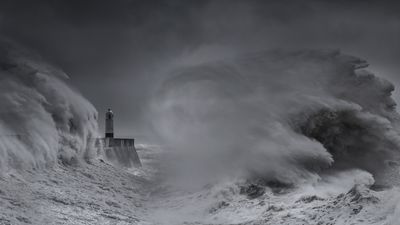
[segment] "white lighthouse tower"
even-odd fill
[[[98,145],[100,149],[104,151],[105,155],[105,158],[111,162],[128,167],[134,166],[139,168],[141,165],[140,159],[137,153],[135,146],[135,139],[131,138],[122,138],[114,137],[114,128],[113,124],[114,120],[114,112],[109,108],[105,114],[105,138],[100,138]]]
[[[114,115],[110,107],[106,113],[105,118],[105,137],[108,138],[114,138],[113,120]]]

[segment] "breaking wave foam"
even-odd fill
[[[157,134],[174,149],[186,154],[193,156],[189,168],[198,171],[199,167],[203,172],[215,174],[219,172],[241,173],[287,183],[296,183],[327,171],[353,169],[361,169],[369,172],[379,179],[389,160],[398,159],[400,143],[398,128],[399,115],[395,109],[396,104],[391,97],[394,87],[391,83],[365,70],[369,64],[364,60],[335,51],[306,50],[302,51],[286,51],[278,50],[247,55],[196,65],[185,66],[174,72],[161,86],[151,105],[152,119]]]
[[[0,39],[0,167],[2,172],[9,168],[20,169],[40,168],[55,164],[59,158],[63,163],[73,163],[91,156],[91,144],[88,140],[97,137],[97,112],[93,105],[66,84],[67,75],[61,71],[43,62],[40,58],[14,43],[5,39]]]

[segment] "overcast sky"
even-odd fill
[[[372,70],[378,75],[386,77],[400,87],[400,5],[393,1],[281,1],[252,1],[218,0],[210,1],[192,0],[170,1],[104,0],[34,0],[1,0],[0,5],[0,30],[1,34],[13,39],[42,55],[45,59],[61,68],[69,75],[74,86],[95,105],[101,116],[109,106],[116,112],[116,134],[124,136],[140,136],[142,128],[140,117],[144,112],[146,102],[156,82],[162,79],[163,67],[174,59],[196,50],[209,47],[245,51],[255,51],[273,48],[332,48],[364,58],[370,62]],[[396,92],[396,100],[400,103],[400,93]],[[99,122],[103,125],[102,117]]]

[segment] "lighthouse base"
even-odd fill
[[[141,167],[141,163],[134,144],[134,139],[105,137],[107,138],[103,138],[97,139],[98,143],[95,144],[104,151],[105,158],[114,164],[123,166],[128,167]]]

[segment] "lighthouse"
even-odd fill
[[[109,108],[105,114],[105,138],[98,138],[95,145],[100,149],[98,150],[104,151],[105,160],[106,159],[115,164],[119,166],[122,165],[128,167],[133,167],[131,166],[140,167],[141,163],[135,147],[135,138],[114,138],[114,128],[113,124],[114,120],[114,112]]]
[[[114,115],[111,109],[108,109],[105,116],[105,137],[108,138],[114,138],[113,120]]]

